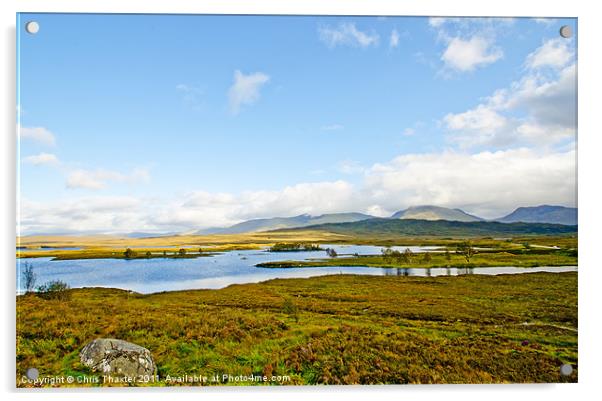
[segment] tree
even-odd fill
[[[451,254],[447,248],[446,247],[445,253],[444,255],[447,262],[447,263],[448,268],[451,262]]]
[[[178,250],[178,252],[180,256],[185,256],[186,254],[186,249],[182,248]]]
[[[34,269],[33,264],[25,261],[24,266],[22,273],[25,290],[26,293],[31,293],[35,288],[36,279],[37,279]]]
[[[461,255],[464,256],[468,264],[470,262],[470,258],[476,254],[476,250],[474,249],[472,245],[469,241],[466,241],[459,244],[456,249],[456,253]]]
[[[200,254],[203,252],[202,248],[199,248],[198,251],[199,255]]]
[[[146,252],[146,257],[149,258],[152,256],[151,252],[149,251]]]
[[[137,253],[130,248],[127,248],[125,252],[124,251],[124,255],[126,259],[130,259],[136,257]]]
[[[423,257],[423,262],[429,263],[430,261],[431,263],[432,258],[429,252],[424,252]]]
[[[408,263],[412,263],[413,253],[410,248],[406,248],[403,253],[403,257],[404,261]]]
[[[391,263],[394,255],[393,254],[393,250],[389,247],[381,249],[381,252],[383,260],[387,263]]]
[[[326,251],[327,255],[332,258],[336,258],[338,256],[337,252],[333,249],[331,248],[327,248]]]

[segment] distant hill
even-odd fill
[[[469,214],[459,209],[454,209],[428,205],[423,206],[413,206],[401,211],[399,211],[392,215],[391,218],[398,219],[405,219],[428,220],[432,221],[437,220],[460,221],[466,222],[475,221],[482,221],[483,219]]]
[[[444,236],[448,237],[493,236],[540,235],[560,235],[575,234],[578,226],[572,226],[556,224],[534,223],[506,223],[486,221],[466,222],[439,220],[434,221],[406,219],[388,219],[374,218],[355,222],[317,225],[303,228],[307,229],[325,231],[334,233],[364,237],[409,236]],[[296,228],[291,230],[300,230]]]
[[[505,223],[517,222],[538,223],[546,223],[570,225],[574,225],[578,224],[577,212],[577,208],[572,208],[560,206],[540,205],[542,206],[528,207],[520,207],[508,215],[496,220]]]
[[[326,214],[318,216],[311,216],[307,214],[291,217],[280,217],[261,219],[256,219],[242,222],[227,228],[212,228],[198,231],[198,234],[234,234],[252,232],[257,232],[288,228],[305,227],[311,225],[315,225],[332,223],[353,222],[374,218],[372,216],[360,213],[338,213],[334,214]]]

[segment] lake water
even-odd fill
[[[508,274],[544,271],[554,272],[577,271],[576,266],[527,268],[515,267],[496,267],[463,269],[455,268],[409,269],[393,268],[350,267],[268,268],[259,268],[254,266],[261,262],[285,260],[304,260],[327,257],[324,251],[292,252],[268,252],[264,250],[228,251],[211,257],[176,259],[160,258],[127,260],[123,259],[88,259],[53,261],[49,258],[27,258],[17,259],[17,292],[22,293],[21,272],[25,262],[33,263],[38,285],[51,280],[62,280],[74,288],[85,287],[106,287],[126,289],[141,293],[146,293],[190,289],[213,289],[226,287],[231,284],[254,283],[276,278],[300,278],[336,274],[390,275],[405,276],[430,276],[476,274]],[[360,255],[380,254],[382,247],[362,245],[322,245],[335,249],[342,258],[358,253]],[[392,247],[402,251],[407,248],[417,253],[434,249],[438,247],[406,247]]]

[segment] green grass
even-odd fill
[[[496,250],[488,251],[482,251],[471,257],[469,263],[463,256],[451,252],[449,261],[443,253],[429,252],[431,259],[425,261],[423,253],[416,253],[407,261],[385,258],[379,255],[373,255],[299,261],[286,260],[261,263],[256,266],[266,268],[288,268],[334,266],[360,266],[394,268],[428,268],[451,267],[463,268],[470,267],[491,267],[508,266],[525,267],[548,266],[564,266],[577,265],[577,253],[564,250],[556,250],[540,249],[526,250],[514,249],[500,251]]]
[[[89,373],[79,362],[77,354],[86,343],[98,337],[120,338],[147,347],[155,358],[161,378],[182,374],[289,375],[291,380],[285,384],[466,383],[542,382],[577,381],[577,371],[569,378],[560,377],[559,368],[563,363],[577,364],[577,273],[533,273],[501,276],[412,277],[337,275],[304,279],[279,279],[257,284],[233,285],[220,290],[182,291],[142,295],[114,289],[72,289],[69,301],[46,300],[34,295],[17,296],[17,381],[29,367],[37,367],[42,375]]]

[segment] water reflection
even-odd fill
[[[22,289],[21,272],[24,262],[33,263],[39,285],[51,280],[61,280],[73,287],[112,287],[126,289],[144,293],[185,289],[220,288],[233,284],[257,282],[277,278],[303,278],[323,275],[342,274],[380,275],[406,277],[411,276],[423,276],[430,277],[475,274],[514,274],[541,271],[561,272],[578,270],[575,266],[526,268],[515,267],[465,268],[454,268],[446,267],[425,269],[421,268],[385,268],[337,266],[297,268],[256,268],[256,264],[269,261],[288,260],[304,260],[324,257],[324,251],[293,252],[285,254],[254,250],[226,252],[210,257],[187,259],[176,259],[160,258],[127,260],[123,259],[94,259],[51,261],[51,258],[29,258],[17,260],[17,287]],[[379,254],[381,248],[375,246],[333,245],[338,254]],[[421,252],[427,248],[414,247],[413,252]]]

